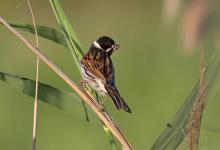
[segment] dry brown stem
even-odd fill
[[[0,17],[0,22],[10,31],[15,35],[35,54],[46,64],[59,76],[77,93],[86,104],[90,106],[90,107],[99,118],[109,129],[112,133],[117,139],[121,144],[123,149],[126,150],[132,150],[132,149],[131,145],[127,142],[126,138],[124,137],[122,133],[116,125],[112,120],[110,116],[106,113],[101,110],[103,109],[99,107],[101,106],[95,101],[93,97],[91,97],[80,89],[64,72],[60,69],[50,60],[41,52],[41,50],[36,48],[28,41],[18,32],[8,24],[5,20]]]
[[[37,55],[36,62],[36,79],[35,90],[34,105],[33,116],[33,120],[32,137],[32,150],[35,150],[36,148],[36,140],[37,124],[37,120],[38,104],[38,87],[39,71],[39,58]],[[29,0],[27,0],[27,3],[30,10],[30,15],[31,13],[32,20],[34,27],[35,33],[36,47],[39,48],[39,42],[37,30],[36,25],[35,19],[31,5]]]

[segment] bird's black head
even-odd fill
[[[95,47],[104,51],[111,55],[113,52],[119,48],[119,45],[115,43],[113,39],[107,36],[103,36],[101,37],[96,41],[92,44],[95,46]]]

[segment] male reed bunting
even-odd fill
[[[115,73],[112,61],[110,57],[112,53],[118,49],[119,45],[114,42],[114,40],[109,37],[105,36],[101,36],[103,37],[98,38],[98,40],[93,42],[89,50],[84,56],[80,63],[81,68],[81,72],[83,76],[83,82],[88,84],[100,94],[105,96],[109,95],[112,99],[117,109],[123,109],[127,112],[131,113],[132,111],[131,110],[120,95],[115,85]]]

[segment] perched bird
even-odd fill
[[[112,61],[110,57],[112,53],[118,49],[119,45],[114,42],[114,40],[109,37],[105,36],[101,36],[98,40],[93,42],[89,50],[84,56],[80,63],[81,68],[81,72],[83,76],[83,82],[88,84],[100,94],[105,96],[108,95],[111,97],[117,109],[123,109],[127,112],[131,113],[132,111],[131,110],[120,95],[115,85],[115,73]]]

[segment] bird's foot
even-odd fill
[[[102,101],[100,98],[99,104],[103,112],[104,110],[105,112],[105,108],[104,104],[106,100],[106,99],[105,97]]]
[[[81,88],[83,91],[87,91],[88,90],[86,84],[87,86],[87,82],[84,80],[80,80]]]
[[[100,105],[102,105],[103,106],[106,100],[106,98],[104,98],[104,99],[100,101]]]

